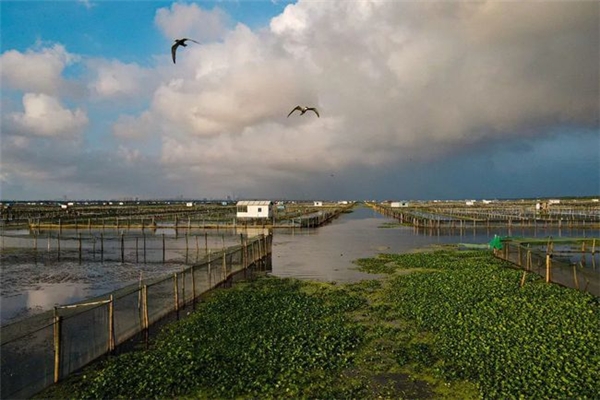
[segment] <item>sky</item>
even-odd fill
[[[595,196],[600,195],[600,3],[596,1],[394,1],[390,0],[234,1],[5,1],[0,1],[0,81],[1,87],[0,200],[82,199],[313,199],[330,200],[475,199]],[[183,36],[198,41],[177,49],[177,64],[171,60],[171,44]],[[298,105],[318,108],[320,118],[314,112],[287,114]]]

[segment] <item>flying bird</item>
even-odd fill
[[[191,41],[199,44],[200,43],[192,39],[187,38],[183,38],[181,39],[175,39],[175,43],[174,43],[171,48],[172,58],[175,65],[176,61],[176,51],[179,46],[181,46],[185,47],[188,45],[184,43],[187,41]]]
[[[320,117],[318,110],[314,107],[307,107],[297,106],[293,109],[292,109],[288,115],[288,118],[295,110],[301,111],[301,114],[299,115],[302,115],[308,111],[310,110],[314,111],[317,116]]]

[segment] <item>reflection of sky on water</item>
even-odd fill
[[[368,208],[358,208],[352,213],[341,216],[328,225],[317,229],[288,231],[275,231],[273,247],[273,275],[284,277],[292,277],[330,281],[348,282],[374,277],[356,270],[357,266],[351,262],[359,258],[373,257],[379,253],[401,253],[433,245],[466,243],[479,244],[487,244],[494,236],[549,237],[599,237],[599,230],[590,231],[546,228],[542,227],[532,228],[516,227],[449,229],[442,230],[430,229],[419,229],[404,226],[382,227],[396,220],[384,217]]]
[[[44,311],[56,306],[73,303],[82,299],[102,294],[98,290],[97,294],[87,285],[79,283],[56,283],[52,284],[39,284],[35,288],[22,290],[19,294],[7,297],[2,297],[1,318],[2,323],[12,320],[21,316]]]

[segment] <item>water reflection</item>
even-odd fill
[[[372,257],[380,253],[401,253],[433,245],[466,243],[479,244],[487,244],[495,236],[548,237],[580,237],[591,236],[598,237],[599,231],[570,230],[539,227],[511,227],[447,229],[420,229],[394,224],[395,220],[383,216],[369,208],[360,207],[350,214],[343,215],[323,228],[299,230],[288,232],[278,230],[274,233],[273,248],[273,275],[283,277],[292,277],[328,281],[350,282],[366,278],[371,279],[372,275],[362,273],[356,270],[357,266],[351,262],[358,258]]]

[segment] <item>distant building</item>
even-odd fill
[[[252,200],[250,201],[238,201],[236,207],[236,214],[237,218],[271,218],[273,215],[273,202],[266,200]]]
[[[407,207],[409,206],[409,203],[406,201],[400,201],[402,202],[395,201],[397,202],[392,202],[390,203],[390,207],[394,208]]]
[[[186,205],[186,207],[193,207],[194,203],[192,202],[187,202]]]
[[[323,206],[323,202],[321,201],[314,201],[313,204],[314,206],[319,207]]]

